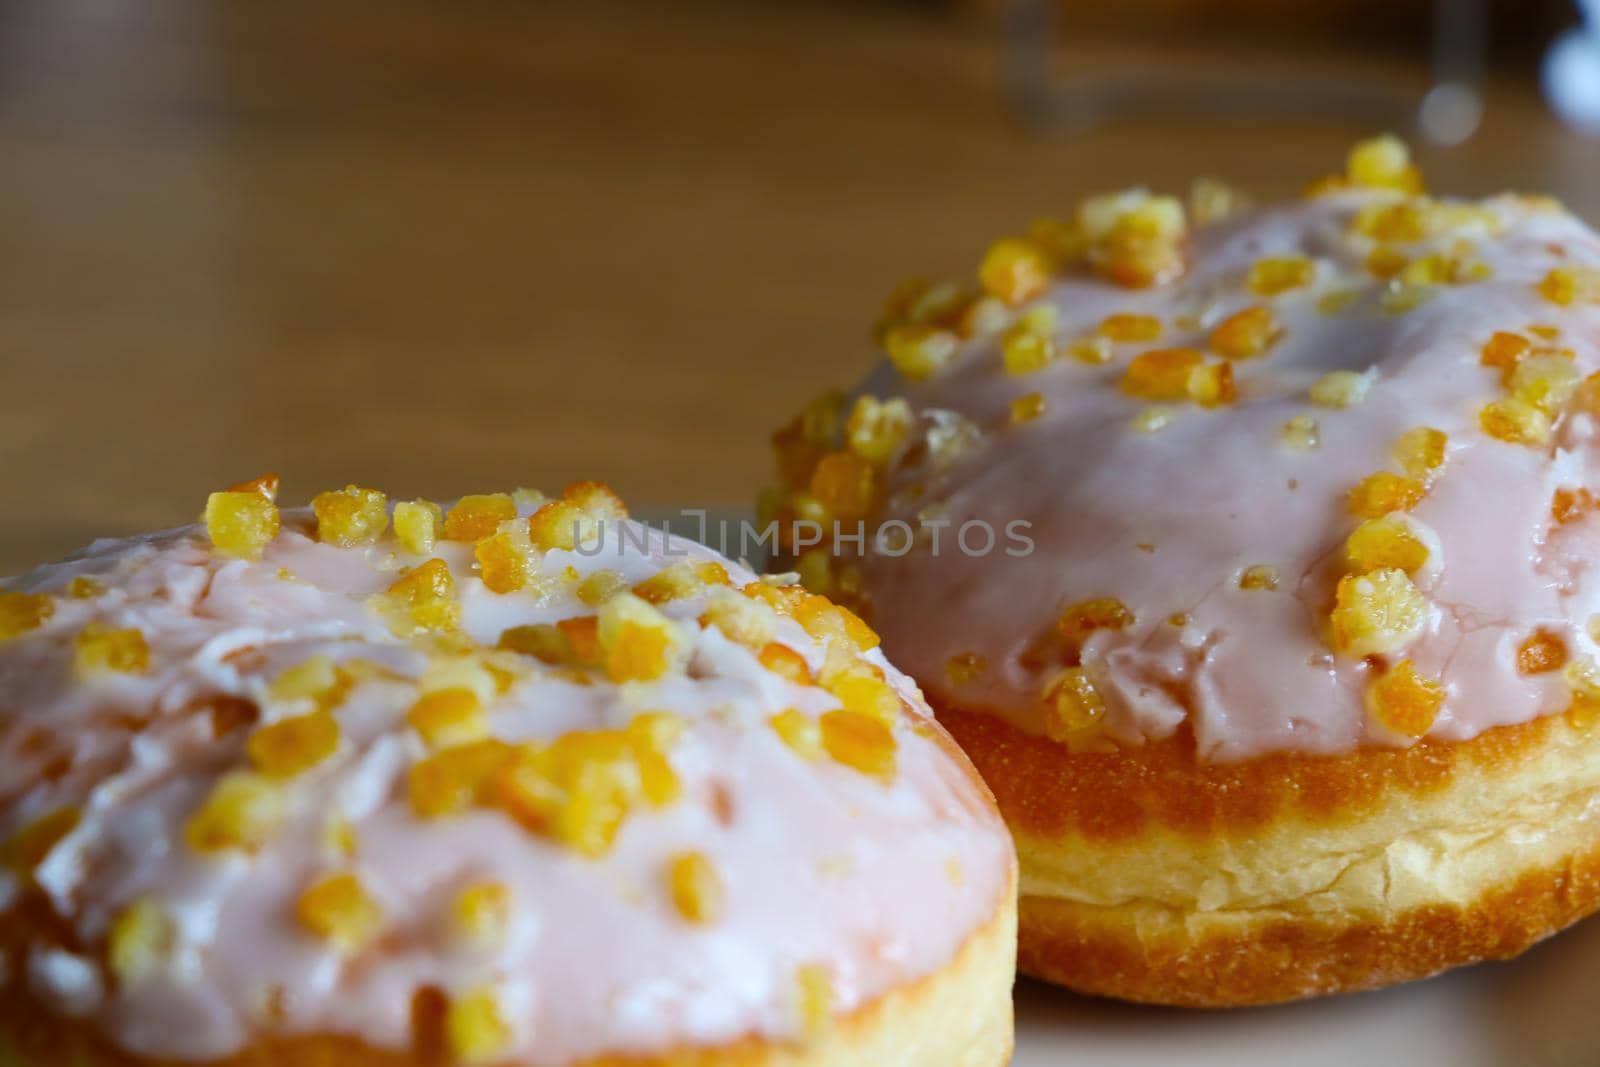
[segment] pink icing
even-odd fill
[[[1473,235],[1475,254],[1494,271],[1489,280],[1438,288],[1433,301],[1396,315],[1378,309],[1385,285],[1364,267],[1372,242],[1349,234],[1355,211],[1383,194],[1353,191],[1261,211],[1197,231],[1191,270],[1177,282],[1142,292],[1079,277],[1057,284],[1039,301],[1059,308],[1059,339],[1087,336],[1110,313],[1158,315],[1167,329],[1157,345],[1120,344],[1104,367],[1063,359],[1035,375],[1007,376],[994,337],[967,342],[954,362],[929,382],[907,382],[886,364],[862,387],[865,394],[906,396],[915,409],[957,412],[982,431],[976,446],[942,474],[918,464],[897,471],[884,518],[984,519],[998,530],[1026,519],[1035,549],[1023,559],[998,551],[973,559],[956,550],[869,557],[864,585],[889,654],[937,698],[991,709],[1037,732],[1043,674],[1019,661],[1030,640],[1072,603],[1097,596],[1119,597],[1137,618],[1132,627],[1097,631],[1084,650],[1083,663],[1108,700],[1107,732],[1124,745],[1168,737],[1187,720],[1204,759],[1236,760],[1280,750],[1330,753],[1397,739],[1369,722],[1362,701],[1371,666],[1330,653],[1325,626],[1352,518],[1345,494],[1363,476],[1395,466],[1389,449],[1407,428],[1430,425],[1449,435],[1448,458],[1437,484],[1412,514],[1437,534],[1442,552],[1416,579],[1434,607],[1426,631],[1404,654],[1444,683],[1448,696],[1430,736],[1457,740],[1563,709],[1570,697],[1560,673],[1520,675],[1516,647],[1538,626],[1560,633],[1575,656],[1596,651],[1585,624],[1600,607],[1594,561],[1600,518],[1557,527],[1550,514],[1554,489],[1593,485],[1600,456],[1595,419],[1579,412],[1563,416],[1548,448],[1491,439],[1478,425],[1479,408],[1502,395],[1499,371],[1480,366],[1480,350],[1493,333],[1552,324],[1584,375],[1600,370],[1600,306],[1551,304],[1535,288],[1553,266],[1600,263],[1600,238],[1571,216],[1512,196],[1484,202],[1500,223],[1493,235]],[[1129,423],[1145,404],[1119,389],[1130,357],[1147,347],[1205,346],[1210,327],[1241,307],[1269,302],[1287,331],[1266,357],[1235,362],[1239,402],[1212,410],[1178,404],[1174,423],[1153,435],[1133,431]],[[1242,286],[1248,268],[1261,257],[1297,255],[1317,261],[1315,283],[1264,301]],[[1365,403],[1340,410],[1312,405],[1307,389],[1328,371],[1370,369],[1375,376]],[[1318,420],[1321,446],[1301,453],[1281,445],[1281,427],[1297,414]],[[977,653],[992,665],[980,678],[958,686],[946,676],[945,661],[958,653]],[[1049,408],[1036,422],[1008,425],[1009,401],[1035,390]],[[1255,563],[1278,568],[1276,592],[1241,590],[1238,575]],[[1317,310],[1320,295],[1349,288],[1359,296],[1337,315]],[[1413,255],[1452,244],[1450,237],[1407,249]]]
[[[849,1011],[943,966],[994,913],[1010,883],[1011,846],[980,785],[911,720],[897,725],[899,772],[888,786],[831,760],[806,761],[783,744],[766,719],[787,707],[820,713],[836,701],[765,671],[750,650],[694,623],[702,598],[666,605],[692,646],[689,674],[654,683],[571,685],[528,661],[527,675],[490,707],[495,735],[510,740],[549,738],[572,729],[618,726],[642,709],[675,711],[689,723],[670,755],[684,786],[682,800],[632,817],[607,855],[589,860],[486,810],[438,821],[419,821],[405,797],[405,770],[424,750],[402,718],[417,692],[408,682],[362,682],[337,710],[343,737],[336,757],[292,782],[292,818],[259,855],[200,856],[187,849],[178,831],[220,773],[242,763],[243,730],[215,742],[205,716],[184,711],[226,695],[260,702],[267,720],[286,711],[267,702],[266,687],[279,672],[316,654],[379,661],[406,678],[423,670],[424,652],[392,634],[363,601],[419,560],[386,539],[374,548],[336,549],[306,537],[307,516],[287,512],[285,530],[259,563],[219,558],[197,528],[93,547],[85,556],[10,581],[10,590],[59,592],[77,575],[94,575],[108,590],[94,600],[61,599],[45,627],[0,646],[0,838],[63,804],[83,809],[83,822],[50,853],[36,875],[50,905],[91,949],[104,939],[111,916],[131,900],[153,893],[172,911],[179,944],[157,977],[126,990],[104,980],[98,958],[40,946],[0,971],[0,980],[26,980],[56,1011],[89,1019],[123,1048],[142,1055],[201,1061],[234,1053],[264,1034],[350,1033],[378,1047],[407,1047],[413,992],[495,984],[515,1037],[504,1057],[529,1065],[562,1064],[604,1053],[643,1053],[798,1032],[796,967],[819,964],[832,975],[836,1010]],[[346,960],[295,923],[292,902],[317,876],[351,868],[382,906],[390,936],[375,959]],[[440,543],[461,592],[464,630],[492,647],[503,628],[590,613],[566,587],[548,598],[490,593],[474,574],[471,545]],[[468,951],[444,934],[441,919],[462,884],[489,879],[506,883],[518,903],[510,934],[492,951]],[[151,649],[149,673],[75,682],[70,667],[72,637],[91,619],[142,630]],[[691,848],[706,854],[724,882],[726,903],[717,922],[693,928],[675,912],[662,882],[667,858]],[[592,557],[554,550],[542,562],[543,573],[610,568],[637,582],[666,563],[659,533],[641,553],[634,538]],[[331,816],[349,819],[360,841],[352,858],[331,854],[324,831]],[[820,667],[824,647],[786,618],[778,637]],[[875,652],[870,655],[916,708],[921,694]],[[0,875],[0,907],[12,906],[22,889],[11,875]],[[70,768],[56,782],[41,781],[42,763],[61,756]],[[285,990],[276,1022],[265,1011],[270,988]],[[705,549],[674,541],[674,550],[712,559]],[[23,741],[42,730],[51,740],[44,750]],[[755,576],[729,563],[737,584]]]

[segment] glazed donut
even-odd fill
[[[202,524],[138,539],[99,542],[77,558],[29,572],[0,591],[0,1062],[12,1067],[198,1064],[393,1067],[448,1063],[567,1067],[886,1064],[1000,1067],[1010,1056],[1015,914],[1015,853],[987,789],[859,619],[829,602],[630,520],[617,496],[597,483],[576,484],[551,501],[529,492],[467,496],[447,509],[352,486],[280,514],[271,476],[210,495]]]
[[[1022,857],[1020,964],[1027,972],[1088,993],[1185,1006],[1249,1005],[1380,986],[1519,951],[1600,906],[1600,508],[1600,238],[1550,200],[1509,194],[1475,202],[1428,197],[1402,143],[1387,136],[1357,146],[1345,173],[1316,183],[1299,201],[1253,210],[1216,182],[1200,184],[1189,204],[1138,190],[1089,199],[1066,221],[1045,221],[988,249],[976,289],[912,284],[894,297],[878,335],[889,358],[853,396],[826,396],[775,436],[781,481],[762,502],[791,565],[812,588],[845,598],[882,632],[886,653],[912,676],[994,790]]]

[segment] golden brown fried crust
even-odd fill
[[[837,1022],[807,1044],[785,1044],[750,1038],[718,1048],[687,1048],[653,1056],[604,1056],[571,1067],[1004,1067],[1012,1055],[1011,985],[1015,972],[1016,910],[1014,891],[1005,893],[989,923],[971,937],[951,963],[942,970],[893,991]],[[448,1060],[426,1033],[434,1027],[422,1023],[419,1051],[376,1049],[354,1038],[334,1034],[265,1038],[233,1056],[202,1062],[143,1057],[124,1052],[82,1022],[55,1015],[29,993],[21,981],[0,988],[0,1067],[391,1067],[446,1067]],[[513,1060],[496,1067],[519,1067]]]
[[[1076,753],[980,711],[942,707],[939,715],[989,782],[1018,840],[1023,872],[1020,963],[1023,971],[1087,993],[1155,1003],[1210,1007],[1268,1003],[1385,986],[1472,962],[1509,957],[1600,907],[1600,725],[1582,711],[1491,730],[1466,742],[1423,741],[1406,750],[1364,749],[1337,756],[1278,754],[1234,764],[1201,764],[1189,736],[1109,753]]]
[[[1046,838],[1070,832],[1087,839],[1110,842],[1130,840],[1156,826],[1195,836],[1245,832],[1291,813],[1312,822],[1354,819],[1373,812],[1392,799],[1394,789],[1416,797],[1447,788],[1461,767],[1472,765],[1489,770],[1512,766],[1542,747],[1561,715],[1489,730],[1466,742],[1421,741],[1407,749],[1366,748],[1333,757],[1282,752],[1232,764],[1199,762],[1191,734],[1184,730],[1167,739],[1106,753],[1069,751],[1065,745],[1024,732],[991,714],[958,708],[930,698],[940,721],[965,750],[993,791],[1005,817],[1013,828]]]
[[[1241,935],[1217,935],[1194,941],[1179,937],[1153,941],[1141,937],[1131,923],[1109,922],[1103,913],[1062,900],[1024,897],[1021,906],[1023,937],[1018,966],[1026,973],[1089,994],[1150,1003],[1209,1008],[1268,1004],[1328,994],[1367,990],[1428,976],[1465,963],[1509,958],[1600,908],[1600,848],[1565,865],[1526,873],[1507,889],[1488,893],[1466,907],[1436,906],[1411,909],[1388,922],[1345,925],[1298,921],[1269,924]]]

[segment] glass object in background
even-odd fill
[[[1557,114],[1572,127],[1592,135],[1600,136],[1600,0],[1577,0],[1583,19],[1582,25],[1562,35],[1552,47],[1544,62],[1543,81],[1546,95]]]
[[[1489,0],[1426,0],[1420,3],[1297,5],[1278,7],[1240,0],[1107,4],[1069,0],[1009,0],[1004,12],[1007,70],[1015,103],[1029,119],[1044,126],[1080,130],[1133,118],[1193,118],[1227,122],[1278,119],[1337,121],[1410,130],[1435,143],[1456,144],[1470,138],[1480,124],[1488,42]],[[1075,51],[1074,15],[1101,19],[1084,37],[1099,40],[1108,25],[1138,27],[1143,36],[1124,61]],[[1409,54],[1395,54],[1397,40],[1409,44]]]

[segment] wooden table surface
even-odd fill
[[[1243,128],[1143,122],[1070,139],[1026,130],[1000,99],[997,48],[981,28],[904,9],[767,3],[475,2],[108,3],[104,0],[20,0],[0,12],[0,574],[61,553],[95,536],[187,522],[210,488],[275,468],[291,501],[353,480],[411,496],[606,478],[637,503],[745,501],[766,476],[765,434],[807,395],[857,376],[873,357],[865,333],[884,294],[905,275],[967,273],[987,239],[1091,191],[1143,181],[1181,190],[1195,173],[1227,175],[1264,195],[1285,194],[1336,162],[1359,128]],[[1475,193],[1507,186],[1549,189],[1600,216],[1600,150],[1555,128],[1526,85],[1497,87],[1481,138],[1425,160],[1436,184]]]

